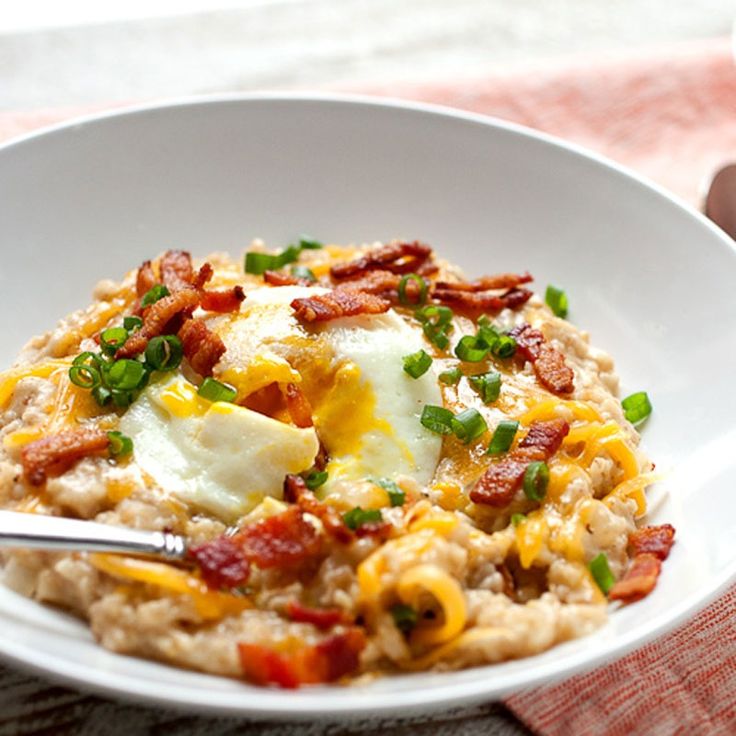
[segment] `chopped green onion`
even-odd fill
[[[544,499],[549,481],[549,470],[546,462],[537,461],[529,464],[526,469],[523,478],[523,490],[528,499],[534,501],[540,501]]]
[[[652,412],[653,408],[647,393],[642,391],[632,394],[621,401],[625,417],[628,421],[635,425],[639,424],[649,417]]]
[[[107,434],[109,441],[109,452],[110,456],[115,458],[129,455],[133,450],[133,441],[127,436],[118,431],[109,431]]]
[[[368,523],[378,522],[382,521],[382,515],[380,509],[365,510],[358,506],[343,514],[343,519],[345,523],[350,529],[355,530]]]
[[[87,351],[75,357],[72,364],[76,366],[81,365],[88,365],[95,368],[100,372],[106,364],[100,355]]]
[[[290,269],[290,274],[296,278],[306,280],[310,282],[316,282],[317,278],[311,269],[305,266],[301,265],[292,265]]]
[[[143,321],[140,317],[134,316],[125,316],[123,322],[123,326],[127,331],[131,332],[142,327]]]
[[[129,335],[127,330],[122,327],[112,327],[103,331],[100,335],[100,344],[102,352],[110,356],[114,355],[118,349],[124,345]]]
[[[153,304],[163,298],[170,295],[169,289],[165,285],[158,284],[152,287],[143,297],[141,301],[141,307],[144,308]]]
[[[100,406],[104,406],[109,403],[112,397],[112,393],[110,389],[104,386],[98,386],[92,390],[92,395]]]
[[[462,376],[462,373],[459,367],[455,367],[439,374],[439,380],[443,383],[447,385],[456,385],[460,380]]]
[[[126,408],[133,402],[135,395],[133,391],[116,389],[111,389],[110,394],[114,405],[119,408]]]
[[[519,422],[511,420],[503,420],[497,425],[487,451],[487,455],[499,455],[505,453],[510,449],[519,426]]]
[[[391,614],[397,628],[405,634],[408,634],[416,626],[418,618],[417,611],[410,606],[403,604],[396,604],[391,609]]]
[[[420,421],[423,426],[433,432],[444,435],[451,434],[453,430],[451,425],[453,417],[452,411],[439,406],[429,405],[425,405],[423,409]]]
[[[323,485],[328,480],[328,473],[325,471],[313,471],[304,478],[307,488],[313,491]]]
[[[418,352],[403,356],[403,370],[415,380],[425,374],[429,369],[432,363],[432,358],[422,348]]]
[[[428,340],[442,350],[446,350],[449,345],[448,333],[452,331],[452,322],[453,314],[452,310],[448,307],[436,305],[427,305],[415,311],[414,317],[422,323],[423,331]]]
[[[425,304],[427,297],[428,289],[426,281],[420,276],[414,273],[410,273],[403,276],[400,281],[398,287],[398,294],[399,302],[403,305],[409,305],[420,306]],[[413,281],[417,285],[419,292],[415,301],[412,301],[407,294],[407,285],[409,281]]]
[[[511,515],[511,522],[514,527],[518,526],[521,523],[526,519],[525,515],[521,513],[515,513]]]
[[[176,335],[168,335],[164,336],[158,336],[151,339],[148,344],[145,351],[145,359],[147,364],[155,370],[164,371],[171,371],[176,369],[180,365],[183,355],[183,348],[181,340]]]
[[[397,483],[389,479],[381,478],[373,480],[374,483],[386,490],[392,507],[401,506],[405,503],[405,492],[399,487]]]
[[[299,238],[299,246],[301,249],[314,250],[323,248],[323,243],[307,235],[302,234]]]
[[[213,378],[207,377],[203,381],[198,390],[198,394],[209,401],[216,402],[234,402],[237,396],[237,390],[233,387],[227,384],[220,382]]]
[[[470,376],[468,378],[469,383],[480,396],[484,404],[488,404],[497,400],[499,396],[501,387],[501,375],[497,372],[492,371],[487,373]]]
[[[517,345],[516,341],[512,336],[506,335],[500,335],[493,345],[491,347],[491,351],[494,356],[501,358],[509,358],[513,356],[517,349]]]
[[[461,360],[465,362],[479,362],[485,359],[488,355],[489,349],[476,335],[466,335],[460,339],[455,348],[455,355]]]
[[[552,285],[548,285],[545,294],[545,301],[552,311],[557,317],[564,318],[568,315],[568,298],[565,292],[561,289]]]
[[[605,596],[606,596],[615,583],[615,579],[610,569],[608,562],[607,557],[604,553],[599,553],[589,564],[589,569],[596,583]]]
[[[114,362],[109,368],[107,375],[107,381],[110,387],[122,391],[130,391],[139,387],[144,377],[146,370],[143,364],[136,360],[126,359],[121,359]]]
[[[260,252],[250,252],[246,253],[245,264],[245,272],[250,274],[261,275],[267,270],[277,270],[290,263],[297,261],[301,250],[301,246],[290,245],[284,250],[277,254],[271,254]]]
[[[451,421],[451,428],[457,438],[467,444],[481,436],[487,429],[487,425],[482,415],[475,408],[469,408],[454,416]]]
[[[80,364],[70,366],[69,373],[70,381],[75,385],[85,389],[92,390],[100,386],[101,382],[100,372],[94,367],[90,365]]]
[[[491,323],[489,318],[485,315],[482,315],[478,320],[478,330],[476,336],[480,344],[491,349],[499,338],[500,334]]]

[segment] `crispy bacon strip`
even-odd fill
[[[194,275],[191,284],[196,290],[202,290],[204,287],[211,279],[214,274],[214,270],[209,262],[205,262]]]
[[[311,297],[294,299],[290,304],[296,316],[300,321],[308,323],[334,320],[335,319],[363,314],[377,314],[386,312],[390,307],[390,303],[375,295],[363,292],[348,290],[338,290]]]
[[[498,290],[506,290],[513,289],[523,284],[533,281],[532,275],[527,272],[521,274],[505,273],[488,276],[484,276],[470,282],[436,282],[435,287],[441,289],[450,289],[454,291],[463,291],[476,292]]]
[[[337,291],[352,291],[373,294],[389,301],[393,304],[399,304],[398,289],[402,276],[383,270],[377,270],[366,273],[358,278],[341,282],[335,287]],[[406,282],[405,291],[410,306],[414,306],[419,299],[420,286],[412,279]]]
[[[490,466],[470,493],[471,500],[475,503],[501,508],[508,505],[521,485],[526,469],[531,462],[549,460],[559,449],[569,430],[568,422],[558,419],[546,421],[535,421],[530,425],[528,433],[521,441],[516,449],[511,451]]]
[[[609,593],[609,600],[620,600],[626,603],[634,602],[646,596],[654,589],[661,570],[662,560],[653,554],[643,553],[635,556],[631,566],[623,578],[614,584]]]
[[[238,311],[245,298],[245,294],[241,286],[237,285],[229,289],[223,290],[206,290],[202,291],[200,305],[203,310],[213,312],[222,313]]]
[[[139,298],[144,296],[157,282],[156,276],[153,269],[152,262],[149,260],[145,260],[138,270],[136,280],[136,293]]]
[[[655,526],[646,526],[641,528],[630,534],[629,539],[629,545],[633,551],[634,555],[647,554],[651,554],[663,561],[667,558],[674,542],[675,532],[675,528],[669,524]]]
[[[189,555],[198,565],[203,579],[210,588],[215,589],[236,587],[247,582],[250,574],[250,564],[241,547],[232,537],[223,536],[189,549]]]
[[[35,486],[42,485],[47,479],[48,475],[61,473],[81,458],[106,450],[110,444],[107,432],[97,428],[84,428],[71,430],[37,440],[24,446],[21,453],[21,461],[26,478],[30,484]]]
[[[532,294],[531,290],[514,288],[500,295],[484,291],[477,292],[464,289],[450,288],[446,286],[433,288],[432,297],[435,301],[458,308],[470,311],[498,312],[505,308],[516,309],[522,306],[531,298]]]
[[[370,251],[354,261],[338,264],[331,267],[330,272],[333,279],[340,280],[356,277],[370,271],[379,270],[389,271],[395,274],[402,274],[414,272],[421,268],[432,255],[432,248],[415,240],[414,242],[400,242],[392,243]]]
[[[273,685],[283,688],[293,689],[305,684],[312,684],[332,682],[357,670],[360,662],[359,656],[366,644],[365,632],[357,627],[350,627],[345,632],[332,635],[313,645],[301,645],[286,653],[271,647],[256,644],[238,643],[238,650],[244,677],[252,683],[264,686]]]
[[[312,408],[306,397],[297,384],[289,383],[281,390],[285,399],[287,409],[292,420],[295,425],[300,428],[305,428],[313,426],[312,412]]]
[[[308,623],[313,625],[320,629],[328,629],[340,624],[346,624],[352,622],[349,616],[339,608],[316,608],[303,605],[299,600],[292,600],[287,604],[286,611],[287,615],[291,621],[302,623]]]
[[[347,527],[338,511],[333,507],[318,500],[313,492],[308,489],[303,478],[297,475],[288,474],[284,482],[284,499],[289,502],[297,504],[303,511],[320,519],[326,532],[340,543],[348,544],[354,540],[354,533]]]
[[[172,293],[191,286],[193,281],[194,274],[191,256],[189,252],[178,250],[168,250],[161,257],[159,264],[162,282],[169,290]]]
[[[574,374],[572,370],[567,364],[563,355],[548,343],[540,331],[526,323],[512,329],[509,334],[514,337],[517,343],[518,353],[532,364],[538,380],[545,388],[556,394],[570,394],[574,389]]]
[[[187,319],[178,331],[178,336],[182,342],[183,352],[193,370],[203,376],[210,376],[214,367],[225,352],[226,348],[220,337],[211,331],[207,326],[205,322],[199,319]]]

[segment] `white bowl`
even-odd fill
[[[0,148],[0,304],[5,315],[1,363],[7,364],[26,338],[52,326],[58,316],[85,304],[96,279],[118,275],[166,247],[186,248],[202,255],[217,248],[239,253],[255,235],[280,246],[302,231],[336,243],[396,238],[423,239],[474,274],[531,269],[541,290],[548,281],[565,287],[571,299],[571,320],[590,330],[594,342],[615,355],[625,392],[647,389],[656,411],[644,430],[645,446],[665,476],[657,491],[661,500],[650,518],[677,526],[677,542],[655,592],[643,601],[613,613],[602,631],[531,658],[449,674],[424,674],[387,678],[363,687],[306,689],[286,694],[114,654],[97,647],[84,624],[0,588],[0,653],[9,660],[89,689],[193,709],[280,718],[406,714],[492,698],[607,662],[688,619],[736,578],[736,420],[733,366],[736,362],[736,259],[732,242],[694,211],[610,162],[528,130],[473,115],[431,107],[352,98],[251,96],[190,101],[93,117],[30,136]]]

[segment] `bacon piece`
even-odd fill
[[[200,305],[203,310],[212,312],[223,313],[238,311],[245,298],[245,294],[241,286],[235,286],[229,289],[216,291],[210,290],[206,290],[202,291]]]
[[[295,425],[300,428],[313,427],[312,411],[312,407],[304,394],[296,384],[292,383],[288,383],[283,390],[283,394],[286,402],[287,409],[292,420]]]
[[[151,260],[146,260],[138,269],[136,280],[136,292],[138,297],[143,297],[157,282]]]
[[[352,278],[370,271],[379,270],[389,271],[395,274],[403,274],[417,271],[432,255],[432,249],[428,246],[416,241],[412,242],[400,242],[392,243],[370,251],[354,261],[338,264],[331,267],[330,272],[333,279],[338,280]]]
[[[674,542],[675,532],[675,528],[669,524],[655,526],[646,526],[641,528],[629,535],[629,546],[633,549],[634,555],[645,554],[651,554],[663,561],[667,558]]]
[[[344,522],[343,518],[335,508],[318,500],[313,492],[307,488],[305,481],[301,476],[290,474],[284,480],[284,499],[291,503],[296,503],[303,511],[320,519],[326,532],[340,543],[347,544],[354,540],[354,534]]]
[[[210,281],[214,273],[214,270],[209,262],[205,262],[195,274],[194,274],[191,285],[198,290],[202,290],[206,284]]]
[[[178,336],[182,342],[183,352],[193,370],[203,376],[210,376],[213,368],[225,352],[226,348],[220,337],[211,331],[202,319],[191,319],[186,320],[179,330]]]
[[[436,288],[443,289],[450,289],[454,291],[463,291],[476,292],[496,290],[506,290],[513,289],[523,284],[533,281],[533,277],[527,271],[521,274],[505,273],[488,276],[484,276],[470,282],[445,282],[439,281],[435,283]]]
[[[620,600],[626,603],[634,602],[648,595],[654,588],[661,570],[662,560],[653,554],[643,553],[635,556],[631,566],[623,578],[614,584],[609,593],[609,600]]]
[[[291,600],[287,605],[286,612],[291,621],[302,623],[308,623],[313,625],[320,629],[328,629],[340,624],[350,623],[350,619],[341,609],[335,608],[317,608],[305,606],[298,600]]]
[[[434,300],[443,304],[470,311],[498,312],[505,308],[518,309],[530,299],[533,293],[526,289],[512,289],[501,295],[485,292],[479,292],[445,287],[434,287],[431,294]]]
[[[516,340],[519,354],[532,364],[538,380],[545,388],[556,394],[570,394],[574,389],[574,374],[572,370],[567,364],[563,355],[548,343],[540,331],[526,323],[512,329],[509,334]]]
[[[264,272],[263,277],[265,282],[273,286],[282,286],[295,285],[310,286],[314,284],[310,280],[301,278],[278,271],[268,270]]]
[[[470,497],[473,502],[500,508],[508,505],[521,485],[526,469],[531,462],[549,460],[559,449],[563,440],[569,431],[568,423],[560,419],[545,421],[535,421],[530,425],[528,433],[520,442],[518,446],[488,468],[471,492]]]
[[[340,283],[335,287],[337,291],[355,291],[378,295],[387,298],[398,298],[398,287],[402,276],[385,270],[376,270],[363,274],[359,274],[357,278],[344,281]],[[411,278],[407,283],[407,294],[414,296],[419,289]],[[413,285],[414,290],[410,291]]]
[[[300,321],[308,323],[334,320],[335,319],[363,314],[377,314],[386,312],[390,307],[390,303],[372,294],[349,290],[338,290],[311,297],[294,299],[290,304],[296,316]]]
[[[198,565],[203,579],[210,588],[215,589],[236,587],[247,582],[250,574],[250,565],[244,554],[240,545],[230,537],[221,536],[213,540],[189,549],[189,555]]]
[[[364,631],[357,627],[350,627],[344,632],[327,637],[315,645],[303,645],[295,647],[289,652],[284,652],[268,646],[244,643],[237,644],[244,677],[252,683],[264,686],[275,685],[282,688],[293,689],[305,684],[312,684],[332,682],[356,671],[360,662],[359,656],[366,644],[366,637]]]
[[[178,250],[168,250],[160,257],[159,266],[162,283],[168,288],[171,293],[191,286],[194,275],[191,256],[189,252]]]
[[[84,427],[71,430],[37,440],[24,446],[21,452],[21,461],[26,478],[30,484],[36,486],[41,485],[46,481],[49,474],[58,474],[63,472],[75,462],[84,457],[106,450],[109,445],[108,433],[100,429]]]

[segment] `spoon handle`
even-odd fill
[[[99,523],[37,514],[0,511],[0,547],[10,547],[55,550],[71,550],[97,552],[117,552],[142,555],[152,555],[172,559],[184,559],[188,547],[184,537],[164,532],[138,530]]]

